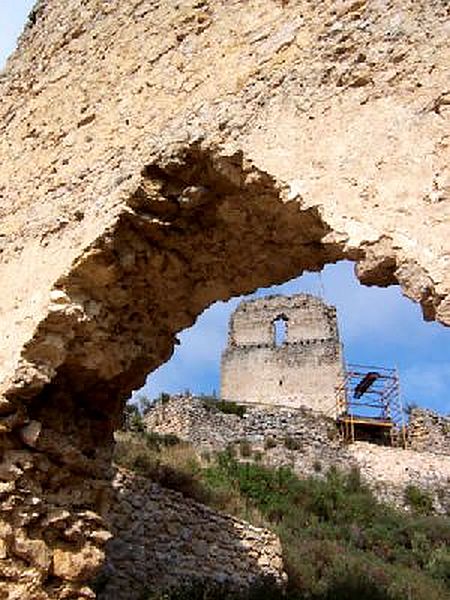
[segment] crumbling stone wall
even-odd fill
[[[273,284],[342,259],[356,260],[359,279],[368,285],[400,284],[405,294],[420,304],[426,318],[450,324],[448,249],[449,162],[448,127],[448,1],[440,0],[376,2],[280,0],[181,0],[177,3],[148,0],[75,1],[39,0],[18,47],[0,78],[0,448],[2,464],[0,519],[3,559],[0,569],[0,594],[23,599],[90,597],[85,582],[101,563],[106,529],[101,516],[108,504],[112,431],[118,425],[124,399],[144,381],[146,375],[170,357],[179,331],[191,325],[208,304]],[[60,509],[68,512],[64,521],[51,522]]]
[[[414,486],[426,492],[432,500],[434,510],[438,513],[448,515],[450,510],[450,457],[437,455],[431,452],[421,452],[405,449],[379,446],[365,442],[357,442],[348,447],[348,451],[351,463],[357,465],[364,479],[378,498],[400,508],[409,508],[405,500],[405,492],[408,486]]]
[[[205,407],[201,399],[186,397],[172,398],[168,403],[155,405],[145,416],[146,427],[150,430],[165,434],[172,433],[187,441],[191,442],[200,454],[220,451],[232,444],[239,455],[240,443],[243,439],[250,444],[251,455],[241,457],[247,460],[259,455],[264,463],[273,467],[288,465],[301,477],[324,475],[332,466],[346,471],[354,467],[360,471],[362,479],[368,484],[378,498],[399,507],[406,508],[405,493],[408,486],[414,485],[430,493],[436,511],[445,514],[450,510],[450,457],[434,453],[434,446],[422,451],[381,446],[364,442],[345,444],[340,437],[334,420],[320,413],[305,408],[298,410],[279,407],[262,408],[248,407],[243,417],[223,413],[211,407]]]
[[[221,375],[221,395],[223,399],[256,404],[290,406],[294,407],[305,406],[335,415],[336,393],[343,380],[343,360],[337,325],[336,310],[318,298],[305,294],[294,296],[271,296],[243,302],[237,307],[230,319],[228,345],[222,356]],[[275,323],[281,320],[286,328],[284,341],[278,346],[275,333]]]
[[[420,451],[428,451],[437,454],[450,455],[450,417],[441,415],[431,410],[419,408],[415,408],[410,412],[408,427],[408,439],[410,448]]]
[[[248,406],[242,418],[236,415],[223,413],[210,405],[205,405],[202,399],[188,396],[172,397],[169,402],[155,404],[144,416],[144,422],[147,429],[162,434],[175,434],[181,439],[191,442],[200,452],[225,450],[231,444],[237,444],[242,440],[248,440],[252,445],[254,450],[264,450],[268,439],[275,441],[277,445],[283,446],[284,440],[288,437],[298,444],[304,453],[311,452],[311,464],[317,457],[317,449],[321,448],[331,462],[341,446],[335,421],[305,407],[296,410],[286,407],[262,407]]]
[[[246,522],[216,511],[185,497],[181,494],[161,487],[145,478],[120,469],[113,480],[114,499],[109,517],[114,537],[106,546],[106,563],[98,579],[99,592],[97,598],[101,600],[140,600],[146,590],[160,590],[173,585],[177,586],[196,578],[224,583],[235,589],[243,589],[269,578],[283,587],[286,578],[283,567],[281,543],[276,535],[266,529],[255,527]]]

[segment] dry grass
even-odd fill
[[[134,471],[138,474],[147,477],[163,486],[180,492],[199,501],[205,502],[209,499],[207,492],[201,482],[201,464],[198,456],[190,445],[182,442],[171,436],[157,436],[153,434],[118,432],[116,436],[116,444],[114,458],[116,464]]]
[[[210,481],[205,475],[208,470],[209,460],[198,455],[190,444],[178,440],[173,436],[161,436],[153,434],[120,431],[116,433],[116,443],[114,459],[116,464],[131,470],[154,481],[167,488],[181,492],[186,496],[206,504],[226,513],[249,521],[256,526],[267,527],[269,522],[254,504],[241,495],[237,487],[230,486],[230,482],[226,480],[221,484],[220,478]]]

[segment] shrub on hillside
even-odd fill
[[[245,439],[241,439],[239,442],[239,449],[241,457],[245,458],[249,458],[252,454],[252,450],[251,445],[249,441]]]
[[[189,444],[183,443],[174,436],[161,435],[153,433],[145,433],[131,435],[123,434],[118,436],[115,447],[114,461],[118,465],[129,469],[158,483],[162,486],[180,492],[185,495],[204,502],[208,500],[205,486],[201,484],[201,467],[197,456]]]
[[[235,402],[231,401],[218,400],[212,397],[203,397],[202,400],[205,408],[214,408],[225,414],[233,414],[239,416],[241,419],[245,415],[246,407]]]
[[[138,432],[143,432],[145,428],[143,419],[141,414],[137,405],[129,403],[125,405],[124,411],[124,415],[123,428],[125,431]]]
[[[222,486],[230,486],[242,497],[245,507],[254,506],[280,535],[291,585],[289,599],[336,600],[355,600],[361,598],[372,600],[402,600],[409,598],[416,600],[449,600],[447,577],[447,555],[444,551],[450,541],[450,521],[444,518],[408,515],[377,502],[368,488],[362,483],[357,469],[345,474],[333,468],[322,478],[299,479],[289,468],[270,469],[258,464],[242,464],[227,452],[218,457],[216,465],[206,470],[203,477],[210,482],[220,480]]]
[[[435,578],[441,580],[450,590],[450,550],[448,546],[442,545],[431,552],[429,559],[425,566],[426,571]]]
[[[300,440],[294,437],[290,436],[285,436],[283,440],[284,446],[289,450],[295,451],[296,450],[300,450],[302,446],[302,445]]]
[[[408,485],[405,491],[405,500],[410,507],[417,513],[427,515],[433,513],[433,499],[425,490],[421,489],[414,485]]]
[[[166,404],[170,401],[171,397],[169,393],[163,392],[162,392],[158,398],[158,401],[162,404]]]

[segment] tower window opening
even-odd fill
[[[284,315],[280,315],[273,321],[273,325],[274,341],[275,346],[280,346],[287,342],[287,324],[288,318]]]

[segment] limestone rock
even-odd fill
[[[55,576],[68,581],[77,581],[82,580],[87,581],[95,575],[102,563],[105,555],[94,546],[86,543],[79,551],[56,549],[53,554],[53,573]]]
[[[450,324],[448,84],[448,3],[444,0],[373,2],[226,0],[164,2],[125,0],[120,2],[40,0],[31,14],[17,50],[0,76],[0,381],[2,446],[11,451],[24,446],[18,431],[32,421],[42,423],[31,467],[21,477],[17,490],[13,481],[1,482],[0,520],[15,522],[16,513],[35,512],[27,499],[39,496],[44,512],[64,505],[77,522],[81,506],[106,514],[110,495],[112,431],[119,423],[123,400],[144,381],[146,374],[171,357],[178,332],[191,325],[206,306],[344,259],[356,260],[361,281],[374,285],[400,284],[405,294],[421,304],[425,318]],[[37,565],[30,580],[19,560],[10,579],[10,596],[25,599],[87,594],[83,581],[74,582],[67,567],[52,582],[45,584]],[[61,542],[57,527],[47,530],[56,546]],[[32,536],[44,536],[40,521],[32,526]]]
[[[28,446],[35,446],[40,434],[41,430],[41,423],[37,421],[32,421],[29,423],[20,430],[20,436],[23,442]]]

